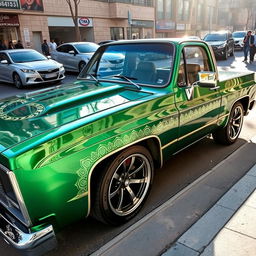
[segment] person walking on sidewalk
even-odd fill
[[[49,46],[46,39],[45,41],[44,39],[44,41],[41,47],[42,49],[42,51],[45,56],[49,56],[50,55],[49,50]]]
[[[252,31],[248,31],[246,36],[245,36],[243,41],[244,45],[244,60],[242,61],[246,62],[247,61],[248,53],[250,53],[250,49],[252,46],[253,44],[254,46],[254,36],[252,35]],[[251,63],[251,58],[250,61]]]
[[[254,58],[256,51],[256,31],[254,35],[252,35],[254,38],[254,42],[250,49],[250,62],[251,64],[254,60]]]

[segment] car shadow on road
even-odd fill
[[[102,224],[91,218],[84,220],[69,226],[59,233],[58,234],[59,248],[47,254],[49,256],[56,256],[65,253],[66,256],[79,255],[89,255],[98,249],[130,226],[135,223],[156,208],[171,198],[180,191],[210,170],[247,142],[246,140],[240,139],[234,144],[227,147],[214,143],[212,138],[209,137],[202,140],[176,155],[172,156],[164,165],[161,169],[156,170],[152,191],[142,211],[133,219],[129,222],[119,227],[113,227]],[[232,183],[230,187],[234,184]]]

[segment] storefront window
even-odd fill
[[[111,29],[110,27],[111,39],[112,40],[119,40],[124,39],[124,28],[120,27],[112,27]]]
[[[2,40],[6,46],[8,46],[8,42],[12,40],[14,42],[12,43],[17,43],[18,37],[17,28],[15,27],[0,27],[0,40]]]
[[[130,28],[127,28],[127,38],[130,39],[138,39],[142,38],[142,33],[141,28],[131,27],[133,28],[128,27]]]

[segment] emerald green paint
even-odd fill
[[[27,209],[33,225],[40,225],[42,221],[50,221],[54,215],[57,224],[61,227],[72,222],[83,218],[88,215],[90,209],[91,195],[89,188],[93,189],[96,184],[90,183],[90,176],[97,164],[112,154],[139,141],[150,138],[155,139],[165,160],[172,154],[180,150],[189,144],[211,132],[220,125],[225,125],[229,112],[233,105],[238,99],[247,97],[252,101],[255,97],[256,88],[253,74],[241,74],[237,75],[232,73],[219,74],[218,90],[211,90],[207,88],[195,87],[189,100],[186,91],[188,87],[183,88],[177,86],[178,72],[182,50],[187,45],[196,45],[204,48],[209,59],[210,66],[216,71],[215,63],[211,56],[211,52],[206,44],[202,42],[185,42],[164,40],[149,40],[141,41],[140,45],[149,43],[170,44],[174,50],[171,62],[170,81],[166,84],[157,86],[141,84],[141,91],[124,80],[118,79],[109,82],[106,78],[97,82],[92,79],[79,80],[73,84],[38,92],[23,95],[6,99],[0,103],[0,162],[12,170],[15,174]],[[97,53],[87,67],[90,68],[98,55]],[[111,47],[116,47],[122,43],[118,42]],[[122,44],[135,44],[136,41]]]

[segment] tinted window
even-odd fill
[[[204,39],[206,41],[225,41],[227,38],[227,34],[207,34]]]
[[[36,51],[20,51],[18,52],[9,52],[9,54],[11,58],[14,63],[21,63],[37,61],[47,60],[47,58],[38,52]]]
[[[99,46],[95,44],[74,44],[74,45],[79,52],[82,53],[91,53],[95,52],[98,48]]]
[[[246,32],[235,32],[231,35],[235,38],[242,38],[246,36]]]
[[[65,52],[65,45],[64,45],[57,47],[56,51],[57,50],[59,52]]]

